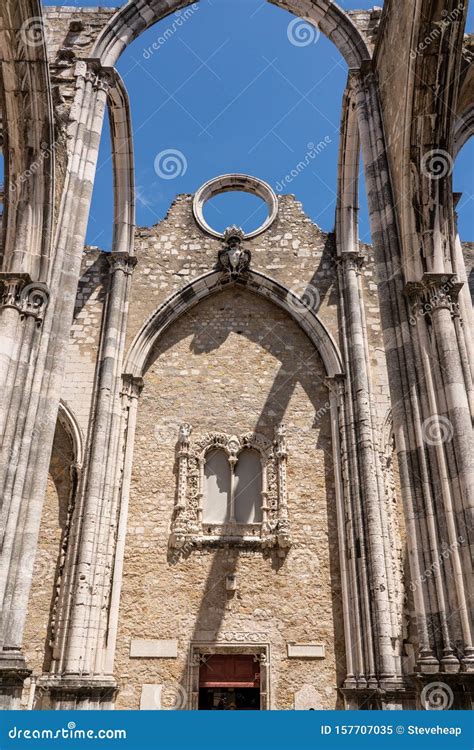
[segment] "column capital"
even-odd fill
[[[344,269],[353,270],[360,273],[365,262],[366,258],[364,254],[360,252],[356,251],[350,251],[348,252],[344,252],[336,257],[336,265],[341,267]]]
[[[108,257],[108,262],[110,266],[110,273],[112,274],[119,270],[128,275],[131,275],[137,263],[137,258],[126,252],[112,252]]]
[[[143,388],[144,382],[142,378],[129,374],[122,374],[122,384],[121,395],[128,397],[130,399],[138,399],[140,395]]]
[[[12,273],[0,272],[0,307],[8,307],[16,309],[23,316],[33,316],[38,323],[42,322],[49,300],[50,295],[49,288],[43,282],[33,281],[27,273]]]
[[[338,373],[332,376],[327,376],[324,380],[324,382],[330,392],[337,396],[343,395],[345,390],[346,375],[343,373]]]
[[[420,280],[416,281],[407,282],[404,288],[404,294],[409,300],[412,307],[412,314],[410,318],[410,324],[415,325],[417,316],[423,316],[437,310],[444,309],[448,309],[454,317],[459,314],[457,303],[458,297],[463,284],[455,274],[447,273],[425,273]]]

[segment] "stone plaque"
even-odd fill
[[[318,659],[325,657],[325,647],[321,644],[287,644],[288,652],[288,657],[291,658]]]
[[[164,640],[142,639],[134,639],[131,641],[130,652],[130,658],[177,658],[178,640]]]

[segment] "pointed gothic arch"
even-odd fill
[[[335,341],[324,324],[312,310],[292,292],[280,283],[257,271],[250,271],[244,276],[238,277],[235,281],[223,280],[222,271],[211,271],[193,281],[165,301],[148,319],[135,337],[125,361],[124,377],[141,378],[146,370],[150,354],[158,338],[179,318],[202,300],[227,288],[232,285],[236,285],[269,300],[287,312],[306,334],[322,358],[328,377],[332,378],[343,374],[342,357]]]
[[[190,0],[144,0],[139,3],[130,1],[114,14],[102,32],[92,50],[91,57],[99,60],[103,66],[113,66],[128,45],[148,28],[172,13],[192,5],[198,5]],[[298,16],[306,18],[320,29],[338,48],[350,68],[360,68],[364,60],[369,60],[371,56],[366,41],[358,28],[353,22],[347,13],[330,0],[321,0],[317,3],[312,0],[268,0],[273,4]]]

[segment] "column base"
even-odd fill
[[[23,690],[24,680],[31,674],[31,670],[27,667],[24,655],[19,651],[0,651],[0,710],[15,710],[20,709],[21,698]]]
[[[43,675],[37,682],[37,687],[47,694],[49,699],[49,707],[53,710],[108,710],[113,708],[117,685],[116,680],[110,676],[99,677],[74,675]]]

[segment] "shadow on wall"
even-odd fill
[[[251,305],[255,295],[236,287],[231,287],[199,303],[172,326],[155,346],[148,361],[147,370],[181,341],[190,337],[189,351],[194,355],[217,354],[231,335],[237,335],[265,350],[281,364],[266,396],[262,393],[264,404],[251,429],[273,439],[273,427],[284,419],[290,401],[297,387],[301,387],[311,402],[315,416],[311,428],[322,427],[315,448],[322,452],[326,485],[326,508],[329,539],[337,539],[337,523],[334,498],[334,473],[329,424],[329,404],[320,355],[314,348],[309,358],[299,356],[292,345],[288,314],[261,297],[256,298],[260,304]],[[199,631],[210,629],[219,632],[225,615],[226,593],[226,576],[236,574],[240,552],[218,549],[214,555],[196,617],[192,640],[199,640]],[[329,544],[329,558],[335,651],[337,662],[337,684],[341,684],[345,676],[345,666],[341,610],[342,605],[337,544]],[[236,388],[235,399],[245,400],[245,387],[246,377],[255,381],[256,376],[246,366],[242,346],[242,359],[233,363],[233,374],[240,379],[241,386]],[[318,270],[310,283],[318,288],[322,300],[337,293],[333,285],[334,278],[320,277]],[[273,553],[270,562],[273,569],[277,572],[286,561]],[[333,251],[333,239],[329,237],[321,261],[325,260]],[[185,689],[189,666],[185,665],[180,682]],[[204,404],[206,397],[205,388],[199,395]],[[212,383],[212,372],[206,371],[206,377]]]

